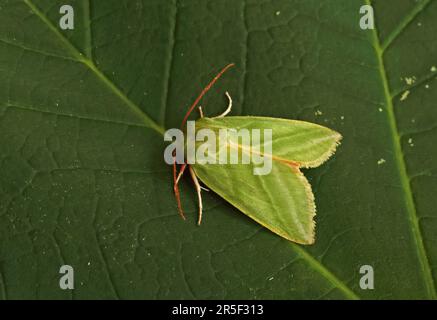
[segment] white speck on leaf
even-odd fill
[[[402,101],[406,100],[410,93],[409,89],[408,91],[407,89],[401,96],[400,101]]]
[[[411,85],[415,83],[416,81],[416,77],[414,76],[410,77],[405,77],[404,79],[407,85]]]
[[[436,72],[437,71],[437,67],[436,66],[432,66],[430,70],[432,72]]]
[[[385,163],[386,161],[386,160],[382,158],[378,160],[377,163],[379,165],[381,165]]]
[[[315,111],[317,112],[313,113],[317,116],[319,116],[323,114],[322,111],[318,110]]]
[[[276,11],[275,15],[276,13],[276,16],[278,16],[282,13],[280,11]]]

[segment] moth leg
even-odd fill
[[[219,118],[224,117],[231,112],[232,106],[232,99],[228,92],[226,91],[225,93],[227,97],[229,102],[228,105],[227,109],[221,114],[215,117],[215,118]]]
[[[189,165],[189,169],[193,182],[194,182],[198,198],[199,208],[198,225],[200,225],[202,220],[202,216],[203,206],[201,194],[202,187],[201,187],[196,175],[193,169]]]
[[[180,194],[178,184],[179,179],[181,175],[181,173],[179,173],[179,178],[177,175],[177,168],[176,159],[177,158],[173,157],[173,180],[174,184],[173,189],[177,203],[178,210],[179,214],[184,221],[186,219],[184,214],[182,208],[180,197]]]
[[[202,108],[200,105],[198,108],[200,115],[201,118],[205,117],[204,116],[202,109]]]
[[[177,176],[175,183],[178,184],[180,179],[184,173],[184,172],[186,168],[187,164],[183,163],[185,164],[182,164],[181,168],[178,175]]]

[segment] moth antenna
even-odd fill
[[[198,225],[200,225],[202,220],[202,214],[203,208],[201,192],[202,188],[193,169],[189,165],[189,169],[193,182],[194,182],[198,198],[199,212],[198,221]]]
[[[200,105],[198,108],[200,115],[201,118],[205,117],[204,116],[202,109],[202,108]]]
[[[227,109],[221,114],[215,117],[216,118],[220,118],[224,117],[231,112],[232,108],[232,99],[228,92],[226,91],[225,93],[227,97],[229,102],[228,105]]]
[[[214,84],[227,70],[235,65],[236,64],[233,63],[229,64],[220,71],[211,81],[202,91],[198,97],[196,99],[185,115],[181,124],[181,128],[183,129],[187,121],[189,116],[195,108],[204,95],[209,91]]]

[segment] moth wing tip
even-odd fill
[[[308,239],[307,238],[307,242],[304,244],[309,245],[313,245],[315,243],[315,239],[314,235],[310,235],[312,236]]]
[[[282,236],[286,239],[292,242],[303,245],[311,245],[315,243],[315,236],[314,232],[311,232],[308,236],[304,237],[299,237],[299,238],[287,236],[288,237]]]

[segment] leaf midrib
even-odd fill
[[[418,257],[427,292],[430,298],[437,299],[437,294],[430,265],[420,228],[416,207],[413,196],[410,180],[408,173],[401,142],[401,135],[399,131],[394,111],[393,96],[391,92],[384,61],[384,55],[385,51],[396,39],[400,34],[426,6],[430,0],[426,0],[416,6],[413,10],[386,39],[385,43],[381,43],[376,26],[372,31],[373,45],[378,64],[384,95],[386,102],[386,109],[387,119],[390,130],[393,145],[395,160],[399,175],[409,221],[411,225],[412,235],[416,245]],[[372,0],[364,0],[367,5],[372,5]]]
[[[143,120],[144,124],[162,135],[164,134],[165,130],[164,128],[160,126],[146,114],[133,102],[110,80],[100,71],[91,59],[83,54],[65,37],[59,31],[43,13],[29,0],[23,0],[29,7],[46,25],[57,37],[65,46],[69,50],[71,54],[77,61],[82,63],[88,67],[103,83],[108,86],[111,91],[119,97],[131,110],[133,112]],[[91,32],[89,30],[89,37],[91,36]],[[91,50],[90,48],[89,54],[91,54]]]

